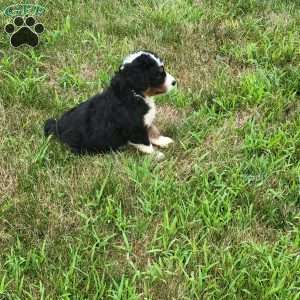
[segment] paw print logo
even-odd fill
[[[10,41],[12,46],[14,47],[18,47],[25,44],[29,46],[34,47],[38,45],[39,43],[39,34],[43,33],[44,29],[44,25],[40,23],[36,23],[36,20],[32,17],[30,16],[25,19],[19,16],[14,19],[13,23],[14,24],[10,23],[5,26],[5,32],[9,34],[11,34]]]

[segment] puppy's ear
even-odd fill
[[[143,92],[147,90],[148,86],[148,79],[146,75],[146,72],[138,65],[134,63],[130,63],[132,64],[126,64],[122,70],[121,73],[129,88],[137,92]]]

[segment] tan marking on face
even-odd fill
[[[150,88],[149,88],[144,92],[144,96],[147,97],[155,96],[156,95],[166,93],[166,88],[164,84],[160,85],[162,86]]]

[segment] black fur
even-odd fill
[[[55,135],[60,141],[69,146],[74,153],[93,153],[106,152],[112,150],[116,150],[130,142],[138,144],[150,145],[147,129],[144,123],[144,115],[148,112],[149,108],[142,96],[145,91],[150,88],[162,85],[165,79],[166,74],[161,72],[156,62],[147,55],[141,55],[131,63],[127,64],[115,74],[109,87],[101,93],[96,95],[63,114],[61,118],[56,121],[52,119],[47,120],[44,127],[44,131],[46,136],[50,134]]]
[[[56,124],[57,124],[55,119],[49,119],[45,122],[44,131],[45,136],[49,136],[50,134],[54,134],[55,136],[56,132]]]

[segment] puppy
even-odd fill
[[[176,85],[176,80],[170,74],[166,72],[162,60],[154,53],[147,51],[140,51],[127,56],[124,60],[118,71],[111,80],[110,86],[101,93],[94,96],[63,114],[58,120],[50,119],[46,121],[44,128],[44,132],[46,136],[51,134],[57,137],[63,143],[68,145],[72,152],[79,154],[90,153],[100,153],[117,150],[121,147],[128,144],[134,147],[144,153],[153,155],[159,159],[164,158],[163,154],[155,149],[153,145],[161,147],[166,147],[174,141],[167,137],[161,136],[158,130],[153,124],[155,118],[156,110],[153,96],[166,93],[173,89]]]

